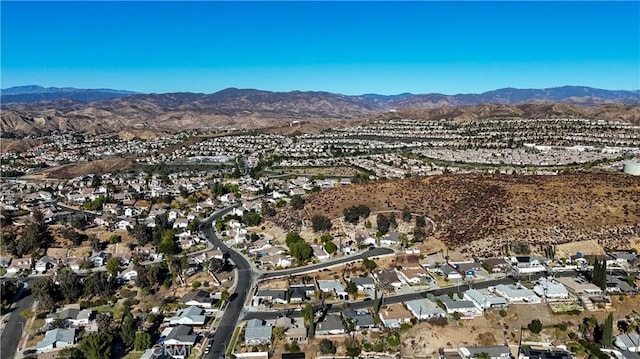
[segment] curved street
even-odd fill
[[[249,291],[253,287],[254,274],[248,261],[240,254],[226,246],[222,241],[218,239],[212,226],[213,220],[223,216],[232,210],[236,206],[231,206],[215,213],[203,222],[204,232],[210,242],[215,246],[219,247],[222,252],[226,254],[236,267],[237,276],[235,280],[235,297],[229,301],[215,335],[211,340],[212,345],[210,351],[205,357],[209,359],[219,359],[225,356],[227,347],[231,340],[234,331],[236,327],[241,314]]]
[[[15,302],[11,305],[10,314],[8,314],[8,321],[4,324],[4,328],[0,337],[0,351],[2,354],[2,358],[14,358],[16,351],[19,347],[21,338],[26,324],[26,319],[20,314],[24,311],[32,308],[35,299],[31,293],[31,289],[25,286],[25,284],[20,284],[20,288],[14,299]],[[25,282],[29,282],[28,278]]]

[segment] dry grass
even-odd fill
[[[307,215],[324,214],[331,218],[341,216],[344,208],[356,204],[366,204],[372,211],[391,210],[401,210],[406,206],[433,219],[437,225],[434,238],[459,248],[463,253],[487,256],[498,254],[504,244],[521,240],[531,243],[533,252],[541,250],[537,244],[562,243],[591,239],[610,249],[628,249],[631,245],[630,241],[640,236],[640,177],[608,173],[574,173],[555,176],[529,176],[466,174],[415,178],[341,187],[324,191],[310,196],[305,207]]]
[[[79,162],[74,164],[70,164],[57,167],[44,171],[49,178],[55,178],[59,179],[70,178],[93,173],[94,174],[99,174],[122,171],[129,168],[133,163],[131,158],[112,158],[114,159],[97,160],[89,162]]]

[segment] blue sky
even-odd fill
[[[183,91],[211,93],[228,87],[253,88],[276,91],[305,90],[327,91],[348,94],[377,93],[383,94],[439,92],[449,94],[487,91],[501,87],[540,88],[568,85],[581,85],[611,89],[640,89],[640,2],[234,2],[12,2],[2,0],[1,6],[1,87],[35,84],[60,87],[111,88],[160,93]]]

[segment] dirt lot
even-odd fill
[[[556,250],[557,250],[556,255],[557,258],[568,258],[574,255],[578,252],[582,253],[584,255],[604,255],[605,253],[604,248],[593,240],[585,240],[557,245]]]
[[[512,304],[507,310],[508,316],[502,319],[497,311],[489,312],[483,317],[455,322],[450,320],[446,327],[437,327],[427,323],[420,323],[402,335],[403,345],[402,349],[407,357],[435,357],[439,348],[453,348],[464,345],[483,345],[500,344],[506,342],[510,345],[517,345],[520,338],[520,328],[525,326],[522,336],[523,340],[532,340],[539,341],[568,340],[567,333],[577,331],[577,327],[585,317],[595,316],[599,322],[603,322],[609,312],[604,310],[593,312],[586,311],[579,315],[553,315],[546,304]],[[612,298],[614,321],[627,315],[640,308],[640,296],[627,297],[621,302],[617,296]],[[546,328],[538,335],[533,334],[525,328],[533,319],[539,319]],[[554,328],[553,324],[567,323],[567,331]],[[614,325],[614,335],[618,334]]]

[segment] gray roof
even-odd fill
[[[444,310],[443,310],[434,303],[426,299],[418,299],[416,300],[406,301],[405,303],[407,307],[413,314],[417,316],[426,315],[436,315],[445,314]]]
[[[184,325],[178,325],[173,327],[169,333],[165,338],[165,340],[177,340],[181,342],[187,342],[196,343],[197,336],[192,334],[192,328],[188,326]]]
[[[247,322],[247,326],[245,332],[245,339],[265,339],[270,340],[272,335],[272,326],[269,324],[265,325],[265,322],[260,319],[252,319]]]
[[[336,280],[327,280],[323,281],[318,281],[318,287],[322,290],[333,290],[337,292],[344,292],[345,288],[340,281]]]
[[[437,298],[449,309],[457,309],[472,308],[476,308],[472,301],[466,300],[456,300],[452,299],[447,295],[442,295]]]
[[[621,349],[625,349],[637,347],[640,347],[640,335],[636,333],[627,333],[616,336],[614,341],[615,345]]]
[[[489,358],[497,358],[503,356],[511,356],[511,349],[507,346],[503,345],[501,346],[486,346],[466,347],[465,349],[469,352],[471,357],[479,357],[483,353],[487,353]]]
[[[351,277],[350,279],[352,282],[358,286],[370,285],[374,285],[375,284],[374,279],[369,276],[365,276],[367,277]]]
[[[265,289],[263,290],[259,290],[256,294],[256,296],[261,297],[272,297],[270,298],[277,299],[286,300],[287,291],[283,289],[284,290],[277,290]]]
[[[345,329],[341,318],[337,315],[333,314],[330,314],[325,317],[323,321],[318,323],[316,331],[319,332],[324,331],[341,330]]]
[[[356,311],[349,309],[344,309],[342,313],[345,318],[350,321],[357,326],[374,326],[375,323],[371,314],[365,311]]]
[[[68,342],[73,343],[75,338],[75,329],[64,329],[59,328],[47,331],[43,340],[37,343],[36,348],[43,348],[52,344],[59,341],[64,342]]]

